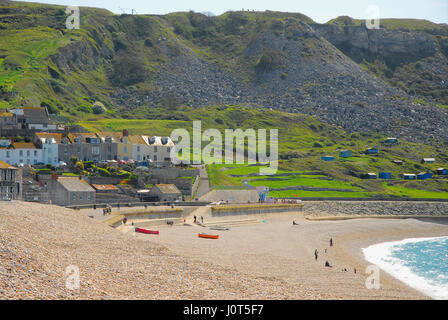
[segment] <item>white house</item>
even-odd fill
[[[11,165],[28,164],[32,165],[37,163],[42,162],[42,149],[38,149],[33,143],[27,142],[18,142],[11,145],[13,146],[5,147],[0,147],[0,160],[1,160]]]
[[[168,164],[171,163],[171,158],[170,156],[171,150],[174,146],[173,141],[169,137],[151,136],[153,137],[146,136],[142,136],[146,143],[149,148],[148,150],[149,157],[149,161],[158,165]]]
[[[42,161],[44,164],[48,164],[55,165],[58,163],[58,144],[54,138],[41,138],[42,146]]]
[[[42,158],[40,162],[47,164],[55,165],[59,162],[58,156],[59,158],[59,146],[62,142],[62,134],[58,133],[37,132],[39,133],[35,133],[35,141],[38,147],[42,149]]]

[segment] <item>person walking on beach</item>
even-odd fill
[[[317,261],[318,257],[318,250],[316,249],[314,253],[315,257],[315,261]]]
[[[334,239],[330,238],[330,247],[334,246],[333,245],[333,240]]]
[[[194,223],[197,223],[197,218],[198,217],[194,216]]]
[[[201,216],[201,222],[203,225],[203,216]]]

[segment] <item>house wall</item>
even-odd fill
[[[60,160],[69,163],[71,156],[76,156],[79,160],[88,161],[114,160],[118,160],[118,143],[112,142],[113,143],[106,142],[104,143],[83,143],[59,144],[58,149],[58,157]]]
[[[42,144],[42,163],[47,164],[56,165],[58,162],[58,144],[56,143],[46,143]]]
[[[55,130],[57,129],[57,125],[53,124],[37,124],[29,123],[28,126],[29,129],[41,130],[42,131]]]
[[[42,149],[15,149],[11,148],[11,149],[2,148],[0,151],[0,160],[1,160],[11,165],[15,165],[16,166],[21,163],[28,164],[34,164],[42,162]]]
[[[91,191],[75,192],[69,191],[62,186],[59,182],[53,180],[48,183],[48,188],[53,205],[54,204],[64,206],[81,205],[90,204],[94,204],[96,200],[96,196],[95,191]],[[76,199],[72,199],[74,194],[76,194]],[[90,199],[88,196],[90,193]],[[82,196],[82,199],[79,197]]]
[[[0,200],[22,200],[22,173],[20,169],[0,169]]]

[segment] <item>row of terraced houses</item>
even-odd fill
[[[0,129],[2,137],[0,141],[0,160],[12,165],[56,164],[62,161],[68,163],[72,157],[85,161],[105,161],[109,160],[124,161],[133,160],[139,162],[145,162],[159,165],[170,164],[170,152],[174,145],[169,137],[137,135],[130,135],[126,129],[121,132],[109,132],[87,133],[71,132],[51,122],[47,108],[43,107],[23,107],[18,109],[8,109],[0,113]],[[26,136],[26,139],[18,139],[20,135]]]
[[[174,144],[169,137],[137,135],[129,135],[125,129],[121,132],[78,133],[71,133],[65,134],[61,133],[39,132],[34,133],[32,141],[28,142],[14,142],[14,138],[6,139],[0,139],[0,160],[12,165],[29,164],[29,165],[40,164],[48,164],[55,165],[61,161],[68,163],[73,156],[82,161],[108,161],[106,160],[126,161],[133,160],[139,162],[145,162],[160,166],[171,164],[170,153]]]

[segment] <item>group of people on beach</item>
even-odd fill
[[[196,224],[200,224],[199,221],[198,217],[195,215],[194,218],[194,223]],[[201,224],[203,224],[204,220],[202,215],[200,218],[201,220]]]
[[[103,207],[103,216],[110,214],[108,215],[110,215],[112,211],[112,207],[108,205],[108,207],[107,205],[104,209]]]
[[[314,252],[315,261],[317,261],[318,260],[319,252],[316,248]],[[327,261],[326,260],[324,266],[327,267],[332,268],[333,266]],[[330,238],[329,241],[329,246],[332,248],[334,243],[332,238]],[[346,272],[348,271],[347,268],[344,268],[341,270]],[[356,266],[354,269],[354,272],[356,275],[357,271]],[[327,249],[325,249],[325,253],[327,253]]]

